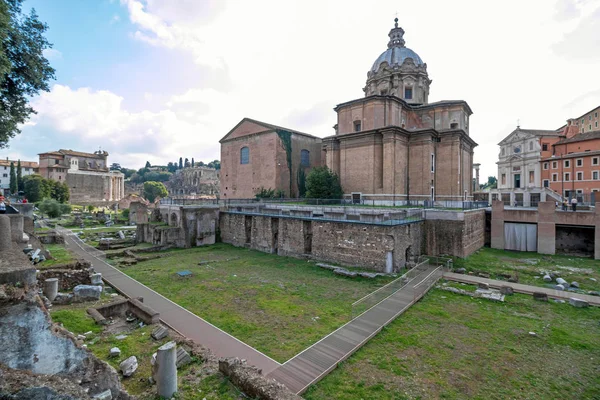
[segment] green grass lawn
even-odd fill
[[[328,376],[307,391],[304,397],[309,400],[334,399],[461,399],[600,399],[600,340],[600,308],[578,309],[566,304],[535,302],[530,295],[513,295],[504,303],[472,298],[434,289]],[[530,336],[529,331],[535,332],[538,336]]]
[[[492,279],[503,279],[496,274],[504,273],[518,276],[520,283],[546,287],[551,287],[555,284],[548,284],[542,280],[543,272],[554,271],[560,272],[560,276],[569,282],[576,281],[580,284],[580,288],[587,291],[600,291],[600,262],[591,258],[557,255],[545,255],[529,252],[522,252],[510,251],[487,248],[483,248],[465,259],[455,259],[454,268],[464,267],[469,271],[481,271],[489,273]]]
[[[44,246],[50,253],[53,259],[49,259],[37,265],[39,269],[43,269],[54,266],[58,264],[63,264],[75,261],[77,259],[76,255],[67,249],[61,244],[48,244]]]
[[[170,257],[146,261],[122,270],[127,274],[236,337],[280,362],[285,361],[348,321],[351,315],[351,303],[389,282],[390,278],[378,278],[373,280],[341,277],[315,266],[312,262],[239,248],[224,244],[168,252]],[[189,270],[194,274],[190,277],[178,277],[176,271]],[[214,261],[201,265],[197,264],[202,261]]]

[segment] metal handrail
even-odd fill
[[[421,272],[425,269],[421,268],[429,264],[426,260],[425,262],[418,264],[413,268],[398,278],[376,290],[375,291],[352,303],[352,319],[364,312],[380,303],[404,287]],[[368,307],[364,309],[358,307],[364,304]],[[398,283],[402,283],[400,287],[395,287]],[[390,293],[386,289],[393,289]],[[368,301],[373,297],[374,301]]]

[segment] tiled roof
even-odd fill
[[[600,139],[600,131],[591,131],[593,132],[581,133],[576,135],[570,138],[566,138],[561,140],[553,145],[557,145],[569,143],[578,142],[595,139]]]
[[[65,155],[75,156],[79,157],[96,158],[103,158],[103,155],[96,154],[94,153],[89,153],[81,152],[70,150],[60,149],[58,152]]]
[[[32,168],[36,169],[39,167],[37,162],[25,161],[21,161],[21,167],[24,168]],[[17,163],[18,165],[18,160],[9,160],[3,159],[5,160],[0,160],[0,166],[10,166],[11,162],[14,163],[16,169]]]

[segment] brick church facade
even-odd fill
[[[395,27],[389,33],[388,49],[378,57],[368,74],[364,98],[354,100],[340,104],[335,108],[338,118],[335,135],[323,139],[323,147],[327,166],[339,175],[345,193],[355,198],[374,199],[382,202],[416,200],[459,201],[472,199],[472,178],[473,150],[477,145],[469,136],[469,116],[473,113],[467,103],[461,100],[428,103],[430,82],[427,72],[427,66],[415,52],[405,46],[404,31],[398,24],[396,19]]]
[[[469,118],[472,112],[468,104],[461,100],[449,100],[429,103],[430,80],[427,71],[427,66],[415,52],[405,46],[404,32],[395,19],[395,27],[390,30],[388,49],[379,56],[368,73],[364,97],[337,105],[334,109],[337,113],[336,134],[322,139],[290,130],[292,138],[306,143],[293,145],[295,158],[292,167],[300,161],[302,149],[310,149],[310,167],[323,163],[339,176],[346,198],[377,201],[382,204],[403,204],[409,201],[455,201],[472,200],[473,150],[477,145],[469,135]],[[221,180],[221,193],[228,198],[252,197],[258,187],[280,189],[293,196],[297,194],[297,171],[290,171],[282,156],[275,133],[278,128],[261,122],[257,129],[250,125],[258,122],[246,118],[221,140],[222,171]],[[261,163],[251,167],[242,151],[257,155],[251,158],[250,163]]]

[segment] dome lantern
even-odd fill
[[[412,104],[424,104],[428,103],[429,85],[432,81],[428,79],[427,67],[418,54],[409,48],[405,47],[404,30],[398,26],[398,18],[394,19],[395,24],[388,34],[389,38],[388,47],[376,60],[368,73],[367,86],[363,89],[366,96],[377,95],[390,95],[399,97]]]

